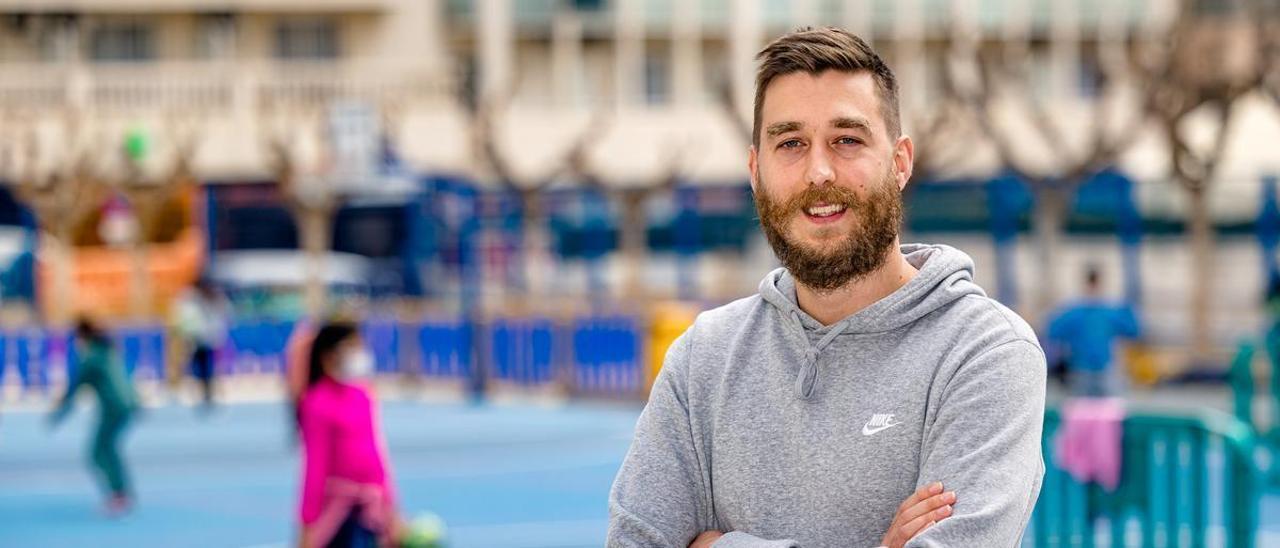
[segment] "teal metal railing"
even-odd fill
[[[1254,456],[1259,444],[1250,427],[1229,414],[1210,410],[1184,414],[1167,414],[1131,410],[1125,420],[1123,431],[1123,461],[1120,485],[1111,493],[1094,484],[1080,484],[1055,463],[1054,444],[1060,422],[1057,409],[1047,411],[1043,444],[1046,471],[1042,491],[1032,518],[1028,539],[1037,547],[1091,547],[1098,543],[1109,546],[1218,546],[1252,548],[1258,523],[1260,476]]]

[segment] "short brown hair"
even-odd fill
[[[842,29],[831,27],[820,28],[802,27],[775,40],[758,53],[756,57],[761,63],[756,78],[752,145],[759,146],[765,90],[774,78],[797,72],[816,75],[828,70],[852,72],[867,71],[871,73],[877,86],[880,102],[880,111],[890,137],[896,139],[901,133],[898,98],[898,85],[893,72],[864,40]]]

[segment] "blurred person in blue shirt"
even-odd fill
[[[1111,397],[1118,393],[1118,380],[1111,366],[1114,359],[1114,343],[1117,338],[1136,339],[1140,334],[1140,326],[1131,303],[1109,301],[1103,296],[1101,290],[1101,275],[1098,267],[1090,266],[1086,272],[1085,296],[1067,304],[1053,314],[1048,325],[1048,341],[1053,349],[1060,353],[1067,367],[1069,389],[1073,397]]]

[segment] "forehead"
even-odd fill
[[[766,88],[761,113],[762,128],[779,122],[801,122],[808,126],[826,126],[830,120],[841,117],[860,117],[870,122],[872,131],[885,132],[884,121],[879,111],[879,97],[873,76],[867,71],[853,72],[828,70],[818,74],[795,72],[774,78]]]

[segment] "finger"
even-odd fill
[[[942,493],[942,486],[941,482],[933,482],[920,487],[899,506],[896,513],[900,514],[904,511],[930,496]]]
[[[952,506],[947,505],[917,517],[907,522],[899,528],[900,539],[909,540],[931,525],[948,517],[952,514],[953,510]]]
[[[948,505],[954,504],[956,497],[955,492],[948,492],[930,497],[920,502],[900,513],[899,519],[895,520],[901,523],[905,523],[913,520],[919,517],[927,515],[931,512]]]

